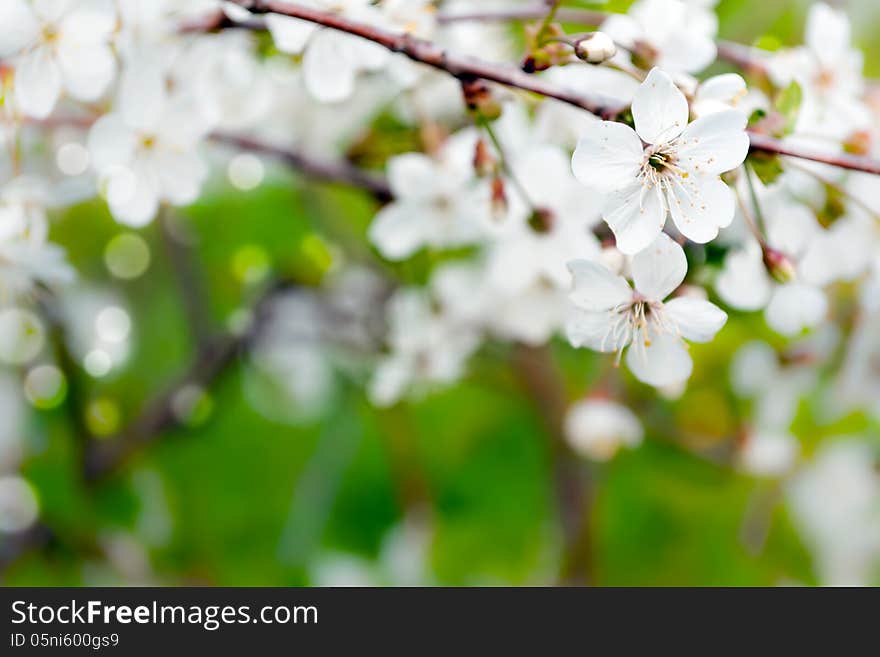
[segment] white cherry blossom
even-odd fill
[[[596,461],[607,461],[613,458],[622,447],[635,448],[642,442],[644,431],[639,419],[629,408],[609,399],[594,397],[577,402],[570,407],[565,418],[564,428],[566,438],[570,446],[579,454]]]
[[[391,55],[387,50],[364,39],[337,31],[323,28],[313,23],[272,13],[266,16],[266,24],[278,49],[282,52],[304,56],[302,64],[306,89],[317,99],[328,103],[345,101],[353,93],[356,79],[360,72],[379,70],[387,63]],[[315,0],[311,4],[320,10],[336,12],[353,19],[374,23],[381,22],[382,16],[369,0]]]
[[[479,345],[480,335],[474,328],[459,322],[441,309],[433,307],[429,296],[422,291],[414,289],[402,289],[390,301],[388,309],[390,353],[379,363],[369,387],[369,395],[374,404],[381,406],[392,405],[412,390],[424,386],[451,384],[462,376],[466,361]]]
[[[56,0],[52,1],[4,0],[0,5],[0,58],[8,58],[15,69],[15,99],[17,107],[27,116],[43,119],[51,113],[64,90],[78,100],[93,101],[102,95],[114,77],[116,65],[111,45],[111,39],[116,20],[115,9],[110,0]]]
[[[793,519],[816,559],[817,573],[821,583],[828,585],[853,586],[873,584],[880,561],[880,475],[877,471],[875,453],[869,440],[851,437],[833,442],[822,448],[812,464],[805,468],[786,488],[786,496],[793,513]]]
[[[196,200],[208,170],[197,152],[198,144],[212,127],[200,110],[198,100],[184,92],[168,92],[164,71],[152,62],[142,61],[129,64],[121,82],[116,110],[101,117],[92,127],[88,141],[92,162],[98,174],[112,214],[120,223],[132,226],[142,226],[152,221],[163,201],[175,205],[186,205]]]
[[[0,187],[0,303],[8,302],[31,292],[36,282],[52,286],[69,283],[75,274],[67,262],[64,250],[48,241],[48,221],[45,210],[48,194],[43,184],[35,178],[19,177]]]
[[[743,470],[753,475],[763,477],[778,477],[784,475],[792,469],[800,452],[800,446],[796,438],[789,433],[768,431],[756,431],[749,434],[737,455],[737,464]]]
[[[632,6],[627,14],[613,14],[602,24],[602,30],[637,58],[673,72],[697,73],[707,67],[716,56],[715,38],[718,28],[716,15],[702,3],[688,2],[684,0],[640,0]],[[629,57],[620,50],[614,61],[625,62]]]
[[[603,217],[616,236],[618,248],[628,254],[635,254],[649,245],[662,230],[669,214],[679,232],[694,242],[703,243],[713,240],[721,227],[729,226],[734,216],[735,206],[733,193],[720,178],[720,174],[738,167],[748,154],[749,140],[745,130],[746,118],[742,113],[732,110],[716,112],[688,124],[688,102],[668,75],[654,68],[637,92],[632,105],[635,130],[623,124],[605,121],[593,123],[580,140],[572,161],[573,172],[580,182],[595,192],[606,194],[608,199]]]
[[[600,264],[582,259],[569,264],[575,281],[571,297],[575,309],[567,326],[568,339],[575,347],[586,347],[602,352],[618,352],[618,359],[628,346],[627,365],[638,379],[656,387],[671,385],[689,379],[693,364],[684,341],[709,342],[727,321],[727,314],[710,302],[692,297],[680,297],[664,302],[667,297],[681,285],[687,271],[687,261],[682,248],[665,234],[661,234],[649,247],[635,256],[632,261],[634,288],[622,277],[613,274]]]
[[[811,6],[807,21],[804,46],[781,51],[769,60],[768,69],[773,80],[781,88],[794,81],[798,82],[804,93],[795,132],[841,138],[871,124],[870,114],[861,98],[864,90],[863,65],[863,54],[852,46],[851,25],[846,14],[819,1]]]
[[[485,235],[491,216],[490,193],[487,181],[475,178],[472,163],[477,134],[468,130],[449,139],[440,152],[434,157],[420,153],[409,153],[392,158],[388,164],[388,178],[395,199],[378,213],[369,229],[369,238],[383,256],[391,260],[401,260],[410,256],[423,247],[446,248],[475,243]]]

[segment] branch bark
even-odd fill
[[[568,402],[559,371],[548,348],[517,345],[514,354],[514,365],[524,389],[532,400],[551,439],[555,494],[562,528],[564,543],[563,561],[558,583],[565,585],[586,585],[594,582],[592,528],[591,524],[593,488],[588,465],[572,453],[564,437],[564,421]]]
[[[453,53],[429,41],[393,32],[334,14],[316,10],[290,3],[273,0],[230,0],[256,13],[274,13],[300,19],[363,38],[378,44],[393,52],[402,54],[414,61],[445,71],[459,79],[478,78],[552,98],[581,108],[605,119],[612,119],[625,109],[616,100],[597,94],[581,93],[555,86],[512,66],[489,63],[473,57]]]
[[[185,386],[192,385],[206,387],[215,382],[258,332],[267,315],[269,304],[280,293],[291,286],[282,282],[270,287],[252,307],[253,318],[250,330],[237,334],[230,333],[202,343],[185,372],[164,392],[146,402],[139,414],[120,434],[106,440],[92,442],[84,460],[85,479],[93,483],[106,477],[116,470],[142,447],[154,441],[166,431],[180,425],[181,420],[175,410],[175,397]]]
[[[384,202],[390,201],[393,195],[387,181],[380,175],[374,175],[347,163],[319,160],[297,151],[289,150],[268,144],[252,137],[218,133],[214,133],[211,137],[212,141],[239,149],[264,155],[277,160],[301,172],[314,180],[332,183],[339,183],[363,189],[369,192],[378,200]]]
[[[378,44],[393,52],[404,54],[412,60],[447,72],[460,79],[476,78],[527,91],[581,108],[605,120],[613,120],[626,108],[617,101],[595,94],[582,93],[560,87],[508,65],[499,65],[450,52],[431,42],[392,32],[333,14],[275,0],[230,0],[256,13],[274,13],[300,19],[360,37]],[[832,165],[840,168],[880,175],[880,160],[843,154],[833,155],[795,147],[763,134],[749,132],[752,151],[783,155]],[[546,6],[542,6],[542,11],[546,13]]]

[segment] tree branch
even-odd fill
[[[102,479],[114,471],[141,447],[152,442],[165,431],[180,425],[181,420],[175,411],[175,397],[185,387],[191,385],[206,387],[215,381],[235,359],[238,354],[254,337],[267,316],[270,303],[279,293],[290,288],[289,284],[281,282],[270,287],[252,307],[253,319],[250,329],[241,333],[230,333],[202,343],[184,374],[164,392],[146,402],[138,416],[119,434],[112,438],[91,443],[91,448],[85,456],[84,465],[86,479],[93,482]]]
[[[533,347],[525,345],[517,345],[514,352],[513,363],[523,387],[532,400],[544,423],[551,440],[555,492],[564,540],[563,562],[559,580],[562,585],[584,585],[594,582],[591,513],[593,494],[589,466],[570,451],[564,435],[564,420],[567,410],[568,402],[560,374],[549,350],[545,347]]]
[[[555,86],[512,66],[494,64],[475,58],[450,52],[431,42],[404,34],[400,34],[330,13],[276,0],[230,0],[257,13],[274,13],[300,19],[360,37],[378,44],[393,52],[402,54],[414,61],[445,71],[459,79],[478,78],[552,98],[581,108],[605,119],[614,118],[625,108],[616,100],[596,94],[585,94]]]
[[[438,23],[443,24],[452,24],[460,22],[499,22],[537,20],[543,18],[546,13],[546,5],[539,4],[534,6],[509,9],[470,12],[446,13],[438,16]],[[717,42],[718,58],[754,73],[766,73],[766,63],[763,56],[765,51],[730,41],[721,40]],[[561,8],[557,11],[556,18],[563,23],[570,23],[586,26],[600,26],[613,13],[584,9]]]
[[[378,44],[394,52],[404,54],[412,60],[447,72],[460,79],[478,78],[527,91],[581,108],[603,119],[613,120],[626,108],[617,101],[595,94],[580,93],[557,86],[508,65],[499,65],[450,52],[431,42],[392,32],[333,14],[275,0],[229,0],[256,13],[274,13],[300,19],[360,37]],[[880,175],[880,161],[842,154],[833,156],[807,149],[797,148],[765,135],[750,132],[751,151],[785,155],[832,165],[842,168]],[[546,13],[546,5],[541,8]]]
[[[543,19],[547,13],[547,4],[545,3],[529,7],[495,10],[467,12],[452,12],[440,14],[437,21],[442,24],[450,24],[460,22],[496,22],[519,21]],[[555,18],[561,22],[595,26],[601,25],[611,14],[606,12],[584,9],[560,8],[556,11]]]
[[[212,336],[211,314],[206,291],[196,259],[197,255],[180,234],[181,228],[175,225],[176,220],[169,207],[162,207],[160,211],[157,220],[160,237],[173,271],[179,292],[180,301],[188,320],[192,345],[201,344]]]
[[[826,164],[840,168],[872,174],[880,175],[880,161],[871,158],[843,153],[825,153],[820,151],[792,145],[762,134],[750,132],[751,146],[752,150],[791,157]]]
[[[318,160],[302,153],[267,144],[255,138],[221,133],[213,133],[210,139],[216,143],[227,145],[238,149],[261,154],[274,158],[312,178],[319,181],[344,184],[363,189],[369,192],[380,201],[387,202],[392,198],[392,192],[386,180],[380,175],[374,175],[347,163]]]

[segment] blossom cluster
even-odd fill
[[[242,193],[260,184],[267,165],[258,153],[230,151],[229,134],[336,163],[383,113],[419,135],[419,148],[387,156],[381,170],[389,188],[366,233],[377,260],[390,267],[428,255],[432,263],[423,286],[348,265],[328,276],[327,291],[297,291],[274,304],[272,322],[257,333],[248,357],[250,398],[266,408],[265,378],[273,379],[291,405],[317,409],[332,391],[341,344],[367,356],[365,383],[370,401],[384,407],[454,383],[466,376],[470,359],[489,343],[539,348],[556,340],[599,353],[666,398],[680,397],[699,364],[697,346],[722,335],[730,318],[761,312],[775,346],[751,340],[730,360],[732,387],[753,412],[738,438],[735,466],[756,476],[787,477],[792,505],[829,581],[861,581],[880,550],[880,524],[868,508],[880,498],[880,484],[864,438],[853,437],[819,448],[812,463],[793,431],[799,400],[825,386],[827,424],[856,411],[880,421],[880,190],[873,175],[826,163],[838,155],[880,156],[880,100],[863,71],[846,15],[822,3],[811,6],[803,45],[771,52],[752,49],[746,69],[707,77],[705,70],[722,59],[713,0],[637,0],[626,14],[611,14],[585,39],[550,18],[527,27],[526,71],[571,93],[598,94],[622,110],[606,120],[557,99],[535,97],[426,66],[361,35],[279,13],[251,13],[246,2],[150,0],[2,0],[0,15],[0,359],[25,373],[23,389],[4,373],[0,404],[38,406],[60,390],[63,375],[48,343],[53,321],[63,323],[77,365],[97,379],[125,365],[132,323],[118,294],[79,283],[61,248],[50,242],[50,218],[59,210],[97,197],[126,232],[107,254],[107,267],[117,279],[137,278],[147,266],[140,229],[201,197],[221,170]],[[288,3],[511,68],[522,49],[503,26],[453,18],[473,10],[516,9],[529,3],[410,0],[306,0]],[[563,423],[572,450],[594,460],[606,461],[652,434],[622,399],[585,382]],[[0,531],[14,531],[34,520],[36,500],[17,471],[21,448],[12,429],[0,437]],[[825,161],[749,151],[752,135],[771,137],[792,151],[819,152]],[[43,315],[49,297],[60,299],[61,315]],[[843,487],[853,503],[828,494]],[[844,531],[853,544],[835,542]]]

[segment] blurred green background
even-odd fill
[[[140,583],[226,585],[301,585],[343,578],[351,566],[377,583],[399,583],[393,540],[405,519],[428,518],[428,548],[408,538],[403,543],[429,574],[422,582],[452,585],[553,583],[559,568],[559,526],[553,488],[551,444],[539,415],[515,374],[510,346],[490,344],[480,351],[461,385],[385,411],[370,407],[360,382],[339,374],[332,408],[312,423],[298,426],[271,422],[252,409],[243,393],[243,366],[236,362],[211,386],[209,401],[191,426],[170,431],[141,451],[121,472],[93,486],[83,483],[67,405],[32,414],[27,430],[28,457],[22,471],[38,491],[42,518],[57,536],[46,549],[24,555],[3,575],[5,585],[68,585]],[[619,373],[648,430],[646,443],[604,465],[581,465],[592,474],[594,495],[590,517],[594,582],[603,585],[766,585],[815,581],[811,560],[790,523],[783,505],[773,504],[775,487],[693,454],[723,445],[748,407],[728,391],[727,362],[738,345],[757,337],[775,342],[759,316],[736,315],[713,344],[694,346],[696,371],[686,394],[678,401],[656,400],[652,391]],[[268,261],[273,269],[312,282],[325,265],[322,246],[362,245],[374,205],[356,192],[316,185],[279,173],[253,192],[237,192],[215,185],[198,204],[179,213],[199,238],[194,257],[204,277],[213,324],[220,329],[232,313],[255,295],[249,270]],[[68,212],[55,223],[53,238],[67,248],[82,278],[115,288],[128,304],[134,323],[133,353],[124,371],[109,380],[92,380],[80,371],[78,389],[89,402],[99,400],[110,415],[91,420],[99,432],[112,433],[136,413],[140,404],[184,370],[193,348],[186,316],[157,227],[141,230],[153,253],[149,272],[131,282],[109,282],[102,258],[106,242],[124,230],[112,221],[101,203],[87,203]],[[721,0],[721,37],[748,43],[769,35],[781,43],[798,43],[808,2],[765,0]],[[553,347],[572,400],[588,391],[606,360],[557,342]],[[880,75],[880,3],[849,2],[870,75]],[[809,399],[801,407],[795,430],[807,450],[824,436],[868,429],[868,419],[855,415],[834,426],[814,430]],[[757,547],[745,537],[756,517],[768,527]]]

